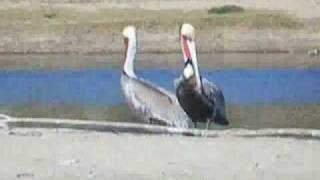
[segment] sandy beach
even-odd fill
[[[66,129],[55,128],[51,124],[51,128],[39,128],[27,125],[28,121],[37,121],[37,119],[25,121],[21,118],[22,126],[11,126],[10,130],[0,129],[0,149],[1,165],[0,172],[3,179],[76,179],[191,179],[311,179],[315,179],[320,176],[317,164],[320,157],[318,153],[320,149],[319,139],[319,132],[315,130],[296,130],[292,129],[251,131],[246,130],[208,131],[208,136],[192,137],[188,136],[167,134],[153,135],[131,131],[130,127],[149,129],[149,132],[157,132],[161,128],[138,125],[113,125],[111,129],[107,130],[110,124],[97,124],[91,123],[99,132],[92,130],[82,130],[68,129],[74,127],[86,127],[84,123],[75,122]],[[40,120],[44,124],[57,121]],[[67,122],[61,120],[57,126],[58,127]],[[116,131],[125,128],[127,133]],[[107,129],[103,130],[103,126]]]

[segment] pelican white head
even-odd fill
[[[182,25],[181,28],[181,36],[187,37],[189,40],[194,40],[195,36],[195,32],[194,27],[190,24],[186,23]]]
[[[134,38],[135,39],[136,34],[136,30],[134,26],[128,26],[124,28],[122,33],[125,38],[130,38],[128,39]]]
[[[193,26],[190,24],[186,23],[181,26],[180,33],[181,45],[183,54],[184,62],[187,63],[189,62],[187,61],[192,61],[193,70],[192,73],[194,73],[196,80],[196,90],[201,91],[201,85],[200,74],[198,69],[198,65],[196,52],[195,41],[194,43],[195,37],[195,30]]]
[[[134,61],[136,53],[136,43],[137,45],[136,38],[136,30],[134,26],[128,26],[126,27],[125,27],[122,33],[124,37],[125,49],[125,61],[124,65],[123,70],[124,73],[131,77],[136,77],[134,71]]]

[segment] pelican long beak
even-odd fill
[[[196,53],[195,42],[191,39],[187,38],[186,36],[182,36],[181,39],[181,44],[185,66],[188,62],[189,61],[193,62],[189,64],[192,64],[194,70],[196,81],[196,88],[200,93],[201,89],[201,83],[199,71],[198,66],[197,57]]]

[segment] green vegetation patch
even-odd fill
[[[208,10],[208,13],[211,14],[220,14],[235,13],[240,13],[245,11],[245,9],[239,6],[235,5],[225,5],[221,7],[213,7]]]
[[[228,26],[226,27],[235,26],[244,27],[257,29],[270,28],[277,28],[294,29],[303,27],[303,23],[294,17],[291,16],[283,12],[279,11],[270,11],[252,10],[248,10],[243,13],[220,14],[210,14],[209,17],[210,21],[209,21],[212,25],[213,26],[217,27],[218,26]]]

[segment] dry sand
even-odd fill
[[[288,129],[245,130],[237,129],[221,131],[214,131],[188,130],[138,124],[71,121],[60,119],[40,119],[4,117],[0,121],[1,125],[0,130],[0,179],[37,179],[41,180],[66,179],[149,179],[231,179],[291,179],[318,179],[320,175],[320,168],[318,164],[320,157],[320,130]]]
[[[42,180],[65,179],[74,180],[85,179],[172,179],[236,179],[240,180],[257,179],[286,179],[290,180],[307,179],[313,180],[320,178],[320,168],[318,164],[320,160],[320,140],[268,137],[247,138],[224,135],[214,138],[159,135],[140,135],[104,133],[82,131],[37,129],[14,129],[9,133],[4,130],[0,130],[0,179],[37,179]]]

